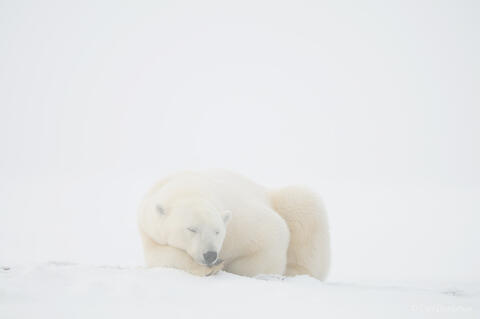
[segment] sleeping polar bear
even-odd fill
[[[146,264],[150,267],[171,267],[184,270],[193,274],[202,276],[214,274],[222,269],[235,274],[250,276],[261,274],[274,274],[291,276],[305,274],[324,280],[328,272],[330,255],[329,236],[326,213],[321,201],[315,194],[301,187],[288,187],[276,190],[269,190],[233,173],[221,171],[210,171],[206,172],[184,172],[175,174],[164,179],[152,188],[143,201],[138,216],[138,223],[143,245]]]

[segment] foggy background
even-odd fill
[[[0,265],[56,260],[98,265],[143,265],[143,256],[136,227],[136,210],[143,195],[155,181],[176,170],[214,167],[230,169],[269,187],[304,183],[321,194],[329,212],[332,241],[332,268],[330,280],[399,280],[480,281],[480,201],[480,61],[480,3],[473,1],[246,1],[240,2],[124,1],[0,1]]]

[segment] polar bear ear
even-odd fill
[[[158,203],[155,207],[155,209],[158,214],[158,215],[162,216],[166,215],[164,208],[159,204]]]
[[[230,220],[232,216],[232,215],[231,211],[227,210],[223,212],[223,217],[222,217],[225,224],[227,224]]]

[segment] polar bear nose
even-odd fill
[[[217,258],[217,253],[214,251],[209,251],[203,254],[204,259],[207,264],[212,264]]]

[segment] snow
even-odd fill
[[[162,268],[149,269],[138,267],[92,266],[67,263],[52,262],[0,269],[0,313],[2,319],[29,318],[240,318],[425,318],[478,318],[480,306],[480,284],[475,284],[435,286],[377,285],[361,283],[322,282],[307,276],[288,278],[276,276],[260,276],[256,278],[247,278],[224,272],[212,277],[196,277],[178,270]]]

